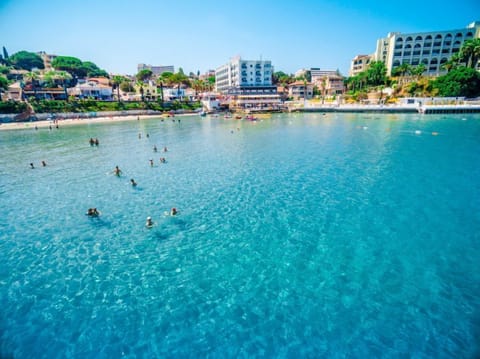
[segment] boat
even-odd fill
[[[198,114],[202,117],[205,117],[207,113],[204,111],[202,111]]]
[[[249,120],[250,121],[255,121],[258,119],[254,116],[252,115],[248,115],[244,117],[246,118],[245,119]]]

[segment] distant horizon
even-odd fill
[[[348,77],[350,62],[356,55],[374,53],[377,40],[391,32],[412,33],[461,29],[478,20],[471,15],[480,17],[480,2],[468,0],[457,2],[454,9],[441,7],[432,1],[423,2],[421,7],[428,10],[428,16],[419,15],[416,2],[408,0],[400,6],[385,3],[376,0],[350,7],[344,4],[324,1],[304,1],[300,3],[277,3],[271,0],[265,0],[243,8],[227,2],[205,0],[200,4],[192,0],[185,0],[180,3],[159,3],[152,0],[139,0],[132,6],[128,0],[118,0],[113,8],[109,2],[96,3],[92,0],[65,2],[58,0],[36,2],[25,0],[3,0],[0,4],[0,32],[2,36],[0,46],[5,46],[10,55],[19,51],[44,52],[55,55],[76,57],[83,61],[90,61],[112,74],[135,75],[138,64],[157,66],[174,66],[176,72],[181,67],[186,74],[214,70],[236,56],[249,60],[271,60],[274,70],[292,74],[303,68],[319,68],[323,70],[337,70]]]

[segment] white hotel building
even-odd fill
[[[480,38],[480,22],[473,22],[465,28],[432,32],[414,33],[403,34],[398,32],[390,33],[384,38],[378,39],[375,53],[370,55],[371,61],[380,61],[384,62],[387,69],[387,74],[391,75],[393,69],[405,63],[414,66],[424,64],[426,68],[425,75],[437,75],[447,72],[442,67],[453,55],[459,52],[464,42],[469,39]],[[352,60],[350,71],[351,77],[366,69],[361,64],[371,62],[363,56],[359,55]]]
[[[276,110],[281,106],[280,97],[277,93],[277,88],[272,83],[273,68],[271,61],[259,60],[244,60],[240,57],[236,57],[231,59],[228,63],[217,68],[215,72],[215,80],[216,92],[231,96],[230,107],[235,110]]]
[[[250,93],[254,92],[271,93],[276,93],[276,88],[272,83],[273,68],[270,61],[258,60],[259,61],[246,60],[242,60],[239,56],[231,59],[228,63],[216,69],[215,73],[216,83],[216,91],[226,94],[235,93]]]

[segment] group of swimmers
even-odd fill
[[[43,160],[42,159],[41,163],[43,167],[46,167],[47,165],[45,161]],[[33,163],[30,163],[30,168],[32,169],[36,168],[35,167]]]
[[[154,223],[151,217],[147,217],[145,226],[148,228],[149,228],[153,227]],[[173,216],[177,215],[178,213],[177,209],[174,207],[173,207],[170,212],[170,215]]]
[[[89,142],[90,144],[90,146],[96,145],[97,146],[99,145],[99,141],[98,138],[92,139],[94,138],[90,138]]]

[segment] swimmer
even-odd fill
[[[138,185],[137,184],[133,178],[130,180],[132,186],[134,187]]]
[[[151,167],[153,167],[154,164],[152,159],[149,160],[150,162]]]
[[[141,139],[141,133],[139,133],[138,136],[139,139]]]
[[[151,218],[152,217],[147,217],[146,224],[145,223],[146,227],[151,228],[153,226],[153,222]]]
[[[93,146],[95,142],[93,138],[90,138],[89,142],[91,146]]]
[[[170,214],[172,215],[170,216],[175,216],[178,212],[174,206],[171,210]]]
[[[168,152],[168,150],[166,146],[165,146],[163,150],[163,152]]]
[[[161,163],[166,163],[166,161],[165,157],[161,157],[160,160]]]
[[[45,167],[47,165],[45,161],[43,159],[42,161],[42,166]]]
[[[35,168],[33,164],[34,163],[30,163],[30,168],[33,169]]]
[[[118,165],[117,165],[114,170],[115,171],[113,171],[116,176],[120,176],[122,172],[119,168]]]
[[[100,214],[98,210],[96,209],[98,208],[89,208],[86,214],[91,217],[98,217]]]
[[[149,138],[149,134],[147,132],[146,137]]]
[[[97,147],[99,145],[99,141],[98,138],[95,138],[94,143]]]
[[[153,150],[155,152],[157,152],[157,147],[158,146],[154,145]]]

